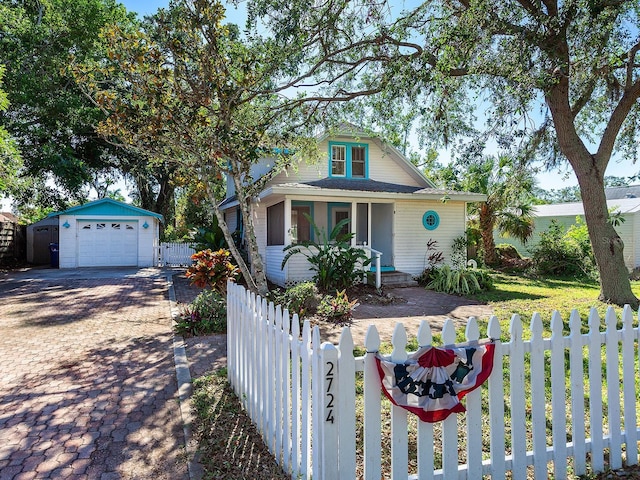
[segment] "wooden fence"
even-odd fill
[[[26,247],[26,227],[12,222],[0,222],[0,265],[8,265],[25,261]]]
[[[466,414],[453,415],[435,425],[417,421],[413,415],[383,399],[375,358],[380,342],[375,326],[370,327],[365,340],[366,355],[355,358],[351,332],[345,327],[339,344],[321,343],[319,329],[305,322],[300,336],[299,318],[230,282],[228,292],[228,379],[261,433],[267,446],[290,478],[339,479],[477,479],[487,475],[492,479],[567,478],[584,474],[588,468],[596,472],[638,463],[638,326],[633,326],[634,314],[626,306],[619,321],[613,308],[608,309],[602,331],[599,314],[593,309],[585,326],[577,312],[572,312],[567,330],[557,312],[551,317],[549,338],[544,336],[543,319],[535,313],[526,331],[519,316],[513,315],[507,341],[496,340],[493,371],[486,384],[465,396]],[[394,362],[406,358],[407,336],[403,325],[397,324],[392,339]],[[440,337],[443,345],[456,343],[454,322],[446,320]],[[475,318],[467,322],[464,336],[469,342],[482,337]],[[432,344],[432,332],[425,322],[416,333],[419,346]],[[492,316],[485,336],[504,340],[498,320]]]
[[[197,251],[188,243],[172,243],[164,242],[160,244],[159,260],[160,266],[190,266],[192,263],[191,256]]]

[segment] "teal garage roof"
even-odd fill
[[[95,215],[119,217],[128,216],[151,216],[157,218],[162,222],[164,222],[163,216],[157,213],[153,212],[121,202],[109,198],[105,198],[70,208],[62,212],[51,213],[49,216],[58,215]]]

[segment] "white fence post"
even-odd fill
[[[366,355],[364,361],[364,474],[365,480],[381,480],[381,431],[379,426],[381,415],[381,395],[379,383],[379,376],[375,357],[379,350],[380,340],[376,327],[372,325],[368,328],[365,340]]]
[[[566,376],[564,340],[563,335],[563,323],[559,313],[557,311],[552,314],[551,325],[552,334],[550,342],[551,350],[551,381],[552,403],[552,433],[554,452],[554,472],[555,478],[561,480],[567,478],[567,461],[566,454],[567,450],[566,407],[565,382]]]
[[[342,332],[339,344],[337,387],[336,403],[339,414],[339,466],[338,478],[346,480],[356,478],[356,394],[355,390],[356,380],[356,372],[355,359],[353,354],[354,344],[349,328],[345,327]]]
[[[634,331],[632,323],[633,319],[632,311],[629,305],[625,305],[622,316],[623,325],[622,334],[623,383],[624,393],[623,392],[626,455],[626,465],[636,465],[638,462],[638,436],[636,427],[637,423],[635,376],[635,349],[634,344],[638,339],[638,332]]]
[[[408,453],[407,424],[408,426],[407,410],[395,405],[391,405],[391,478],[394,480],[399,480],[407,477]],[[407,339],[406,331],[402,323],[396,323],[392,337],[393,350],[390,357],[392,362],[399,363],[406,361],[408,356],[406,351]]]
[[[426,422],[418,422],[417,440],[418,458],[418,478],[426,480],[431,480],[434,476],[434,443],[433,424]],[[432,335],[431,328],[427,322],[423,320],[420,325],[417,335],[418,346],[420,348],[432,345]]]

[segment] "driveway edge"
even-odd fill
[[[192,480],[200,480],[203,476],[203,470],[199,460],[199,456],[197,448],[197,443],[192,437],[192,424],[193,420],[191,403],[192,383],[184,340],[180,335],[174,335],[173,340],[174,361],[175,365],[179,399],[179,405],[182,421],[185,440],[189,478]],[[179,310],[177,306],[172,274],[167,273],[166,278],[168,286],[172,323],[179,314]]]

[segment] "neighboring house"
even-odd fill
[[[319,149],[326,154],[323,161],[313,164],[302,161],[296,167],[280,173],[272,179],[253,205],[253,216],[259,250],[265,264],[267,278],[279,286],[289,286],[313,277],[306,259],[301,255],[294,256],[281,268],[285,246],[301,241],[314,239],[313,229],[304,214],[309,215],[320,229],[327,232],[343,219],[351,220],[345,230],[355,233],[352,244],[381,253],[382,272],[405,272],[408,276],[420,274],[426,266],[426,245],[429,239],[437,240],[439,248],[449,260],[453,240],[466,232],[466,203],[484,200],[485,196],[481,194],[446,191],[436,188],[416,167],[394,148],[361,132],[353,131],[319,139]],[[222,204],[229,229],[242,231],[240,221],[241,217],[232,181],[227,182],[227,198]],[[273,160],[267,158],[255,167],[252,173],[254,177],[266,172]]]
[[[625,221],[615,228],[624,243],[624,257],[627,268],[631,270],[640,265],[640,186],[632,186],[630,187],[614,187],[605,189],[608,208],[614,212],[619,212]],[[526,256],[530,255],[533,247],[539,243],[540,234],[547,231],[553,220],[567,228],[576,223],[576,217],[580,217],[584,222],[584,208],[581,202],[559,204],[539,205],[534,208],[534,233],[531,239],[524,245],[516,239],[503,237],[494,231],[496,243],[506,243],[514,245],[520,253]]]
[[[163,220],[162,215],[110,199],[101,199],[54,214],[59,217],[59,268],[93,267],[98,266],[132,266],[145,267],[157,265],[159,250],[159,225]]]

